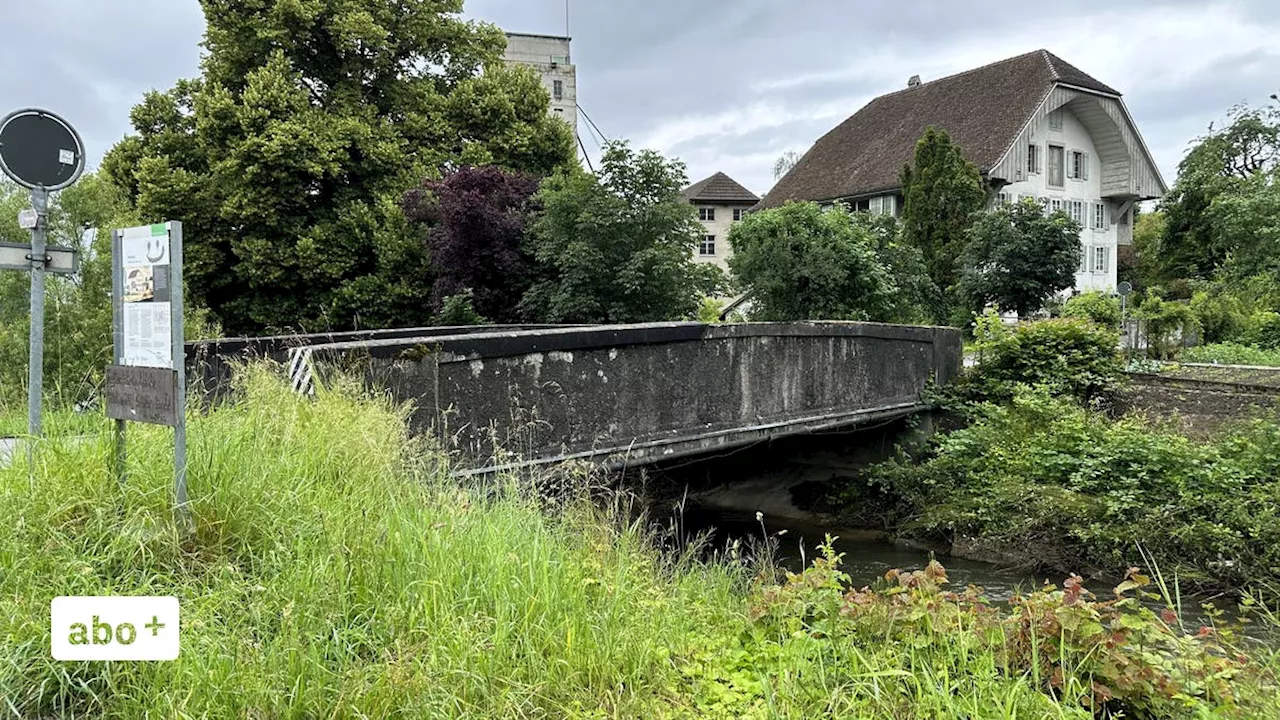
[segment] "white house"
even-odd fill
[[[760,198],[722,172],[717,173],[684,189],[681,195],[697,208],[698,218],[704,229],[694,256],[696,261],[716,264],[728,271],[727,260],[733,254],[728,239],[730,228],[743,217],[749,209],[760,202]]]
[[[809,200],[825,203],[844,202],[861,211],[900,214],[902,203],[900,172],[913,158],[916,143],[929,126],[945,130],[981,173],[989,188],[992,206],[1031,197],[1050,211],[1062,209],[1081,222],[1084,259],[1077,275],[1076,290],[1113,289],[1116,285],[1117,247],[1132,243],[1134,204],[1162,197],[1168,189],[1119,92],[1088,75],[1044,49],[929,82],[913,77],[906,89],[877,98],[819,140],[764,198],[759,208],[779,206],[789,200]]]

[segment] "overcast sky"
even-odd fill
[[[1280,2],[1273,0],[1132,0],[1123,4],[1102,0],[1025,4],[979,0],[650,0],[643,4],[613,0],[572,0],[570,31],[579,78],[579,102],[609,139],[624,138],[684,159],[692,182],[721,169],[760,194],[772,186],[772,162],[786,150],[805,151],[816,139],[879,94],[901,88],[914,73],[927,80],[1044,47],[1121,91],[1169,183],[1189,141],[1236,102],[1263,104],[1280,86]],[[148,88],[167,89],[179,78],[197,75],[203,19],[197,0],[46,0],[6,4],[5,38],[0,43],[0,110],[39,105],[63,114],[81,130],[94,161],[129,130],[128,111]],[[468,0],[467,14],[517,32],[560,34],[565,30],[565,0]]]

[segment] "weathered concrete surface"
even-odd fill
[[[910,414],[923,409],[919,394],[930,381],[946,382],[960,370],[962,341],[954,329],[847,323],[754,324],[713,326],[681,323],[526,330],[487,330],[466,335],[363,340],[312,345],[317,365],[359,368],[375,387],[388,389],[395,400],[413,403],[412,425],[417,432],[434,434],[461,454],[465,464],[479,472],[580,459],[612,466],[636,465],[810,431],[844,427]]]

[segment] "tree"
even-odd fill
[[[892,312],[895,287],[887,271],[876,256],[876,241],[867,227],[857,221],[841,206],[825,211],[813,202],[788,203],[783,206],[750,214],[729,232],[734,254],[729,260],[731,271],[752,300],[751,319],[765,321],[832,320],[883,320]]]
[[[960,294],[974,311],[990,303],[1003,310],[1013,310],[1024,318],[1040,308],[1054,295],[1073,286],[1083,252],[1079,237],[1081,226],[1061,211],[1046,217],[1035,201],[1025,201],[980,215],[973,224],[961,260],[963,269],[959,285]]]
[[[891,309],[882,319],[887,322],[914,324],[933,322],[932,309],[943,305],[941,292],[930,277],[919,249],[903,240],[900,224],[894,216],[859,212],[851,214],[855,225],[866,229],[872,239],[877,258],[887,271],[896,288]]]
[[[1273,105],[1258,110],[1239,105],[1228,111],[1228,123],[1219,130],[1210,125],[1209,133],[1201,137],[1180,164],[1178,180],[1161,204],[1167,221],[1157,253],[1161,278],[1166,281],[1182,278],[1209,279],[1226,260],[1236,247],[1237,236],[1221,232],[1211,211],[1217,200],[1242,192],[1254,176],[1270,174],[1280,160],[1280,107]]]
[[[794,151],[788,150],[779,157],[775,162],[773,170],[774,179],[778,180],[790,172],[801,159],[800,155]]]
[[[430,320],[428,255],[401,212],[401,194],[424,178],[464,164],[492,164],[542,175],[575,159],[569,126],[548,115],[549,97],[532,71],[503,68],[499,60],[504,38],[497,28],[460,19],[462,0],[285,0],[271,3],[201,0],[208,23],[202,79],[180,81],[171,91],[149,93],[131,114],[136,134],[120,142],[104,159],[103,169],[126,193],[142,218],[184,220],[188,287],[193,299],[210,307],[229,331],[422,324]]]
[[[1214,235],[1222,240],[1215,244],[1224,251],[1220,261],[1221,276],[1232,281],[1240,281],[1257,276],[1280,278],[1280,168],[1257,172],[1236,185],[1231,192],[1220,195],[1212,202],[1206,214]]]
[[[957,281],[957,260],[961,255],[973,215],[985,206],[987,195],[977,167],[964,158],[960,148],[953,144],[945,131],[929,128],[917,143],[913,163],[904,168],[901,179],[904,190],[904,202],[902,220],[904,240],[920,250],[932,281],[944,293],[948,293]],[[935,308],[935,320],[947,320],[948,311],[945,305]]]
[[[533,175],[505,171],[494,165],[479,168],[465,167],[449,173],[443,180],[426,180],[420,187],[405,194],[403,204],[407,219],[425,227],[425,242],[435,274],[431,300],[433,309],[440,312],[446,298],[470,290],[475,311],[484,317],[500,323],[519,323],[518,305],[531,282],[532,259],[523,248],[526,222],[532,197],[538,189],[539,180]]]
[[[528,244],[535,261],[535,281],[521,304],[528,318],[555,323],[639,323],[695,317],[702,296],[715,293],[724,276],[715,266],[694,263],[692,254],[702,227],[695,221],[694,208],[679,193],[687,183],[684,165],[649,150],[634,151],[623,141],[606,145],[598,174],[589,174],[576,167],[564,167],[545,181],[534,201],[541,207],[529,229]]]

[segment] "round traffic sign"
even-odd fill
[[[1126,281],[1119,284],[1116,289],[1117,294],[1122,297],[1126,297],[1134,291],[1131,283]]]
[[[11,113],[0,122],[0,170],[20,185],[31,189],[40,188],[51,191],[67,187],[78,179],[84,169],[84,147],[79,135],[71,125],[53,113],[37,109],[25,109]]]

